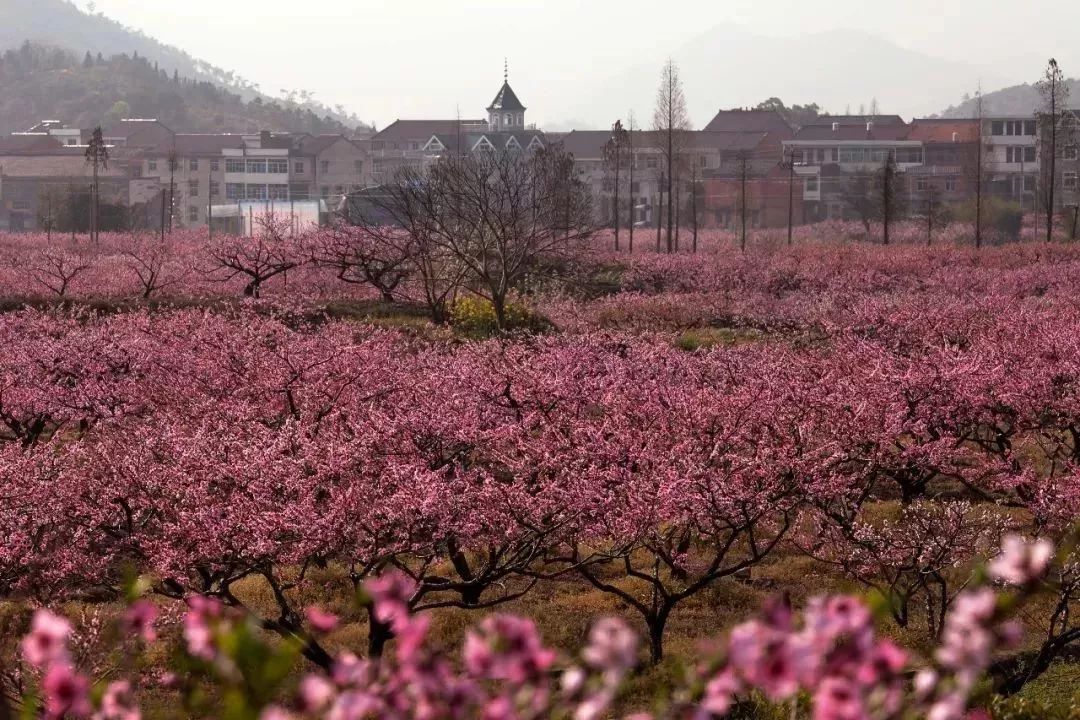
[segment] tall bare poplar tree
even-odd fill
[[[611,137],[604,147],[604,159],[609,175],[612,179],[613,205],[612,215],[615,235],[615,251],[620,250],[620,190],[621,172],[626,161],[627,143],[627,133],[620,119],[613,124]]]
[[[1046,240],[1050,243],[1053,234],[1056,186],[1057,182],[1057,159],[1061,148],[1068,143],[1068,136],[1072,134],[1071,114],[1068,110],[1069,91],[1064,76],[1055,59],[1051,58],[1043,75],[1036,85],[1042,99],[1042,106],[1038,114],[1039,135],[1042,143],[1042,189],[1043,209],[1046,215]]]
[[[109,153],[103,138],[101,127],[97,126],[93,132],[85,153],[86,161],[93,166],[93,178],[91,190],[90,207],[91,216],[90,231],[92,241],[97,242],[99,231],[99,216],[100,212],[99,191],[99,170],[108,168]]]
[[[673,251],[673,235],[674,215],[672,210],[673,200],[672,190],[678,170],[678,160],[686,140],[685,135],[691,128],[684,93],[678,67],[670,57],[663,67],[654,110],[653,128],[656,133],[656,139],[666,164],[666,185],[668,196],[667,237],[667,249],[669,253]]]
[[[628,195],[629,199],[628,206],[628,231],[629,235],[628,250],[632,255],[633,249],[634,232],[636,221],[636,198],[634,194],[634,173],[636,160],[634,153],[634,145],[635,117],[632,111],[628,114],[627,138],[628,160]]]
[[[980,86],[975,95],[974,111],[977,125],[975,141],[975,147],[971,149],[968,161],[970,167],[969,172],[975,204],[974,213],[975,235],[974,240],[976,249],[982,246],[985,198],[986,190],[989,183],[987,177],[989,156],[986,137],[985,102]]]

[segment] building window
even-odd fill
[[[267,160],[267,172],[270,174],[288,174],[288,161],[284,159]]]
[[[245,161],[238,159],[226,159],[226,173],[244,173],[246,168]]]
[[[226,198],[229,200],[242,200],[245,196],[245,187],[243,184],[233,183],[226,183]]]
[[[898,163],[909,164],[922,164],[922,148],[898,148],[896,155],[896,160]]]
[[[188,218],[190,222],[199,222],[199,206],[190,206],[189,209]]]
[[[1075,146],[1070,146],[1065,148],[1063,156],[1065,160],[1077,160],[1078,156],[1078,148]]]
[[[1029,136],[1035,136],[1037,133],[1037,124],[1035,120],[1025,120],[1024,123],[1024,135]]]
[[[266,200],[266,185],[247,185],[246,190],[247,199],[256,200]]]
[[[157,160],[148,160],[148,172],[157,172]]]
[[[945,177],[945,190],[948,192],[955,192],[957,187],[957,182],[955,177]]]
[[[189,160],[189,170],[195,172],[193,171],[198,171],[199,167],[199,162],[197,158],[193,158]]]
[[[267,164],[266,160],[248,160],[246,164],[246,172],[250,174],[265,174],[267,171]]]
[[[210,172],[220,172],[220,160],[214,159],[210,161]]]
[[[289,196],[288,189],[288,185],[282,184],[269,185],[269,199],[274,200],[288,200]]]
[[[320,162],[320,172],[324,173],[328,173],[330,168],[330,162],[326,160]]]
[[[211,197],[215,197],[219,196],[220,192],[220,187],[218,181],[209,181],[209,192]]]
[[[196,178],[196,180],[188,180],[188,192],[189,196],[194,197],[199,195],[199,182]]]
[[[304,174],[305,170],[305,164],[303,160],[294,162],[294,170],[295,174]]]
[[[810,175],[805,178],[805,193],[810,194],[819,192],[819,178],[815,175]]]
[[[1063,174],[1063,187],[1068,190],[1076,190],[1078,187],[1078,176],[1076,172],[1067,172]]]
[[[353,162],[357,176],[361,176],[363,173],[363,164],[364,164],[362,160],[357,160]]]
[[[1004,136],[1004,121],[993,121],[991,124],[991,134],[994,136]]]
[[[658,161],[657,157],[653,156],[648,156],[646,159],[646,167],[649,169],[657,169],[658,165]]]
[[[702,168],[708,168],[708,156],[702,155],[699,159],[699,166]]]
[[[916,191],[922,192],[926,190],[928,185],[926,178],[920,177],[916,179]]]
[[[321,197],[325,199],[330,197],[330,186],[321,186],[320,191]]]
[[[1028,146],[1024,148],[1024,161],[1028,163],[1032,163],[1036,162],[1036,148],[1033,146]]]

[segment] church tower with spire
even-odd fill
[[[494,132],[513,131],[520,131],[525,129],[525,114],[526,108],[518,98],[508,83],[508,61],[504,61],[504,83],[495,98],[487,109],[489,121],[489,130]]]

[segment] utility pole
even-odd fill
[[[628,232],[629,236],[628,245],[628,250],[631,255],[633,252],[633,244],[634,232],[636,221],[636,198],[634,192],[634,176],[635,162],[633,138],[634,138],[634,115],[632,111],[628,114],[628,129],[627,133],[628,153],[628,194],[629,200],[628,207],[629,223]]]
[[[882,201],[883,223],[883,244],[887,246],[890,240],[889,232],[890,216],[892,209],[893,175],[893,152],[889,151],[883,171],[883,192]]]
[[[665,177],[663,171],[661,171],[658,192],[659,196],[658,201],[657,231],[656,240],[656,250],[659,254],[661,250],[661,230],[663,222],[664,198]]]
[[[936,187],[929,184],[927,192],[927,246],[929,247],[932,243],[933,221],[935,209],[935,197]]]
[[[162,188],[161,193],[161,202],[160,225],[160,239],[162,243],[164,243],[165,235],[166,208],[167,194],[166,189]]]
[[[739,177],[740,187],[740,250],[745,253],[747,241],[746,223],[747,207],[747,191],[748,157],[744,151],[740,151],[738,158]]]
[[[692,201],[691,205],[692,215],[692,228],[693,232],[692,239],[692,253],[696,255],[698,247],[698,192],[697,167],[696,165],[691,169],[692,179]]]
[[[213,217],[212,212],[212,189],[213,185],[212,176],[212,170],[208,168],[207,197],[208,195],[207,206],[207,220],[208,240],[212,241],[213,236],[212,225],[212,221]]]
[[[794,196],[795,167],[794,156],[794,148],[789,150],[788,166],[789,172],[789,193],[788,214],[787,237],[787,244],[792,247],[793,241],[793,218]]]

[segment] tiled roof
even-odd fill
[[[978,121],[973,119],[914,119],[911,124],[908,139],[917,140],[928,143],[947,143],[954,142],[954,133],[956,142],[974,142],[978,140],[979,134]]]
[[[898,115],[821,115],[813,124],[827,124],[838,123],[842,125],[864,125],[868,122],[872,122],[876,125],[904,125],[906,124],[902,117]]]
[[[300,149],[302,153],[316,155],[324,151],[339,141],[343,141],[352,144],[356,145],[352,140],[345,136],[340,134],[326,134],[303,139],[300,145]]]
[[[7,156],[0,159],[3,169],[3,175],[7,177],[46,177],[89,178],[93,177],[93,168],[86,160],[83,152],[51,155]],[[117,178],[126,177],[126,167],[121,163],[110,162],[107,168],[99,168],[99,176]]]
[[[124,138],[128,146],[139,146],[149,148],[163,143],[174,134],[172,130],[159,121],[150,119],[123,119],[115,124],[102,129],[103,138]]]
[[[907,139],[910,128],[906,125],[886,124],[882,125],[875,122],[869,129],[866,123],[851,123],[847,124],[837,123],[835,129],[831,123],[817,124],[805,126],[796,134],[794,139],[798,141],[817,141],[826,140],[849,141],[860,140],[883,141],[895,141]]]
[[[525,106],[520,101],[510,86],[508,82],[504,82],[496,97],[488,108],[489,111],[502,110],[517,112],[526,110]]]
[[[719,131],[726,132],[767,132],[775,134],[785,139],[793,135],[792,129],[779,113],[774,110],[750,110],[735,109],[731,110],[721,110],[704,129],[711,132]]]
[[[495,131],[451,133],[439,133],[435,135],[444,148],[452,152],[458,152],[458,137],[465,150],[470,151],[480,142],[481,138],[485,138],[498,150],[505,150],[513,137],[521,149],[526,150],[536,138],[542,145],[546,146],[548,142],[543,133],[538,131],[521,130],[523,131]]]
[[[435,134],[455,134],[459,123],[464,128],[480,126],[487,127],[487,120],[403,120],[399,119],[374,135],[370,140],[395,142],[402,141],[427,141]]]
[[[15,153],[21,154],[55,150],[61,147],[61,143],[51,136],[39,134],[27,134],[25,135],[13,135],[0,137],[0,154]]]
[[[759,147],[768,137],[768,132],[756,132],[692,131],[686,134],[689,145],[700,151],[713,150],[736,152],[742,150],[750,151]],[[563,147],[578,159],[602,159],[604,145],[611,139],[611,131],[602,131],[574,131],[564,136],[561,140]],[[635,131],[634,136],[635,148],[659,148],[664,142],[664,133],[651,131]]]
[[[238,149],[244,146],[243,136],[238,134],[177,134],[171,141],[159,144],[149,149],[148,153],[166,156],[175,148],[177,155],[181,156],[204,155],[220,155],[222,150],[229,148]]]

